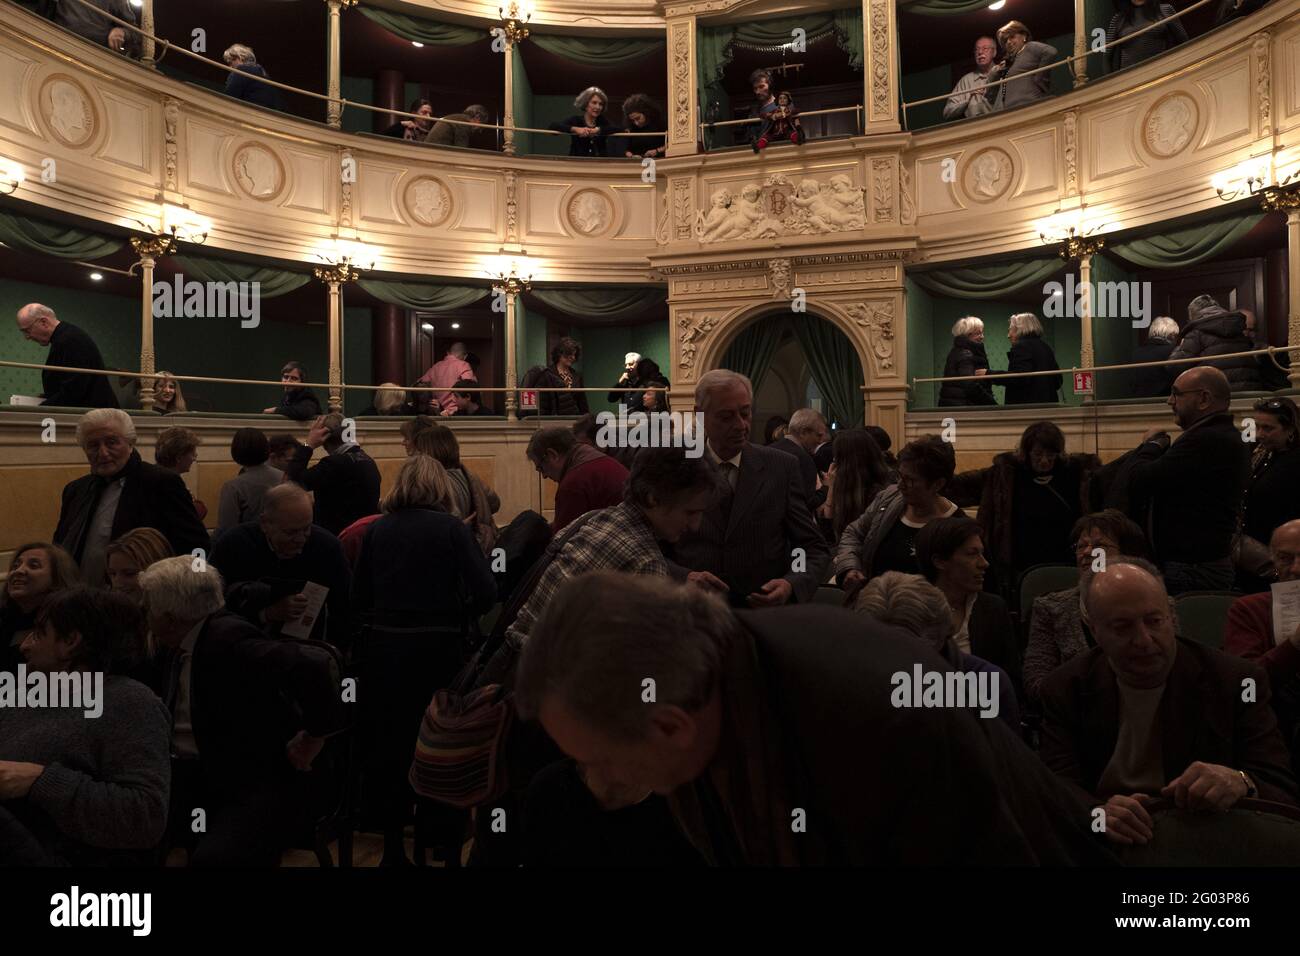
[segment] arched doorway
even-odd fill
[[[716,366],[746,374],[755,388],[754,425],[756,438],[761,439],[763,426],[771,415],[787,416],[798,407],[817,407],[832,425],[841,428],[864,424],[863,385],[865,380],[860,358],[851,340],[831,321],[811,312],[773,311],[750,322],[730,342]]]

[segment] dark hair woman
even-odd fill
[[[943,373],[944,377],[979,375],[987,374],[989,366],[984,344],[984,324],[980,318],[968,316],[958,320],[952,328],[953,344],[946,359]],[[939,395],[938,406],[995,405],[995,401],[990,384],[972,379],[966,381],[942,382]]]
[[[819,517],[828,520],[832,541],[838,542],[847,525],[862,515],[876,495],[897,479],[884,460],[884,455],[876,439],[864,428],[852,428],[837,433],[833,441],[834,459],[825,480],[828,490],[826,501],[819,510]]]
[[[624,132],[645,133],[659,130],[663,124],[661,114],[649,97],[638,93],[630,96],[623,102]],[[628,158],[653,158],[663,156],[665,152],[666,137],[662,134],[655,136],[631,136],[617,137],[614,141],[614,154]]]
[[[769,418],[764,427],[764,445],[770,445],[784,437],[787,428],[789,423],[787,418],[778,415],[774,415]]]
[[[1300,424],[1300,412],[1292,399],[1280,396],[1258,400],[1253,406],[1257,443],[1252,462],[1251,475],[1243,498],[1241,532],[1262,547],[1252,549],[1262,555],[1274,531],[1283,524],[1300,517]],[[1249,591],[1262,591],[1269,584],[1260,575],[1238,568],[1237,589]]]
[[[40,609],[55,594],[80,582],[80,575],[75,560],[62,548],[46,542],[31,542],[22,545],[15,551],[0,598],[0,671],[12,670],[20,661],[19,647],[29,631],[33,628]]]
[[[423,142],[432,128],[433,124],[433,108],[430,100],[417,98],[411,104],[407,112],[418,115],[421,119],[403,118],[386,128],[381,135],[393,137],[415,142]]]
[[[266,491],[283,480],[283,471],[270,464],[270,443],[264,432],[255,428],[241,428],[232,435],[230,450],[232,460],[241,467],[237,476],[225,482],[221,488],[218,517],[218,530],[223,531],[242,523],[254,520],[260,515],[262,498]]]
[[[144,659],[145,623],[141,609],[126,596],[77,586],[54,595],[44,606],[21,648],[29,670],[82,690],[81,700],[43,708],[0,708],[0,761],[8,766],[4,807],[30,847],[38,847],[45,864],[106,865],[150,862],[147,855],[163,837],[167,816],[172,716],[153,691],[123,674]],[[11,840],[0,841],[0,863],[4,862]]]
[[[560,339],[551,350],[551,364],[544,369],[535,384],[540,388],[580,389],[583,385],[582,375],[573,367],[581,356],[581,345],[575,340],[567,336]],[[540,414],[544,416],[579,416],[587,414],[589,409],[585,392],[575,391],[570,393],[540,391],[538,398]]]
[[[1176,12],[1173,6],[1153,0],[1115,0],[1116,13],[1112,18],[1106,32],[1107,66],[1111,73],[1134,65],[1161,54],[1179,44],[1187,42],[1188,36],[1181,20],[1173,20],[1161,27],[1152,29],[1133,40],[1115,45],[1117,41],[1146,28],[1157,22],[1174,16]]]
[[[1023,431],[1016,451],[999,453],[988,468],[965,472],[955,477],[949,488],[949,497],[963,506],[979,505],[978,522],[983,530],[988,559],[993,564],[990,587],[1012,603],[1019,578],[1025,570],[1039,564],[1067,564],[1072,562],[1071,527],[1088,509],[1089,486],[1092,475],[1101,465],[1096,455],[1084,453],[1066,455],[1064,433],[1051,421],[1034,422]]]
[[[549,125],[549,129],[571,135],[569,155],[585,157],[607,157],[607,140],[612,128],[605,114],[608,106],[608,97],[599,87],[591,86],[580,93],[573,103],[578,112],[561,121]]]

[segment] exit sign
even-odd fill
[[[1075,372],[1073,377],[1074,379],[1074,394],[1093,394],[1093,372]]]

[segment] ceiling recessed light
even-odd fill
[[[424,48],[424,43],[417,41],[412,41],[412,45],[417,48]]]
[[[995,11],[1002,9],[1005,5],[1006,0],[997,0],[997,2],[992,3],[987,9]]]
[[[103,275],[98,272],[90,272],[90,278],[94,281],[99,281],[103,279]]]
[[[460,324],[458,322],[454,322],[450,325],[451,329],[455,330],[460,328]]]
[[[421,328],[426,331],[434,331],[435,327],[429,323],[422,323]]]

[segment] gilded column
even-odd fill
[[[693,155],[697,150],[700,118],[697,91],[700,87],[696,66],[696,17],[691,15],[671,17],[668,21],[669,76],[668,83],[669,115],[666,156]]]
[[[899,131],[898,44],[894,0],[863,0],[865,68],[864,73],[865,116],[864,131],[867,134]]]
[[[358,0],[326,0],[328,9],[327,70],[328,118],[328,125],[337,128],[341,126],[342,105],[339,101],[341,97],[341,12],[343,8],[355,6]]]
[[[337,281],[327,282],[329,301],[328,328],[328,407],[330,412],[342,412],[342,353],[341,349],[342,335],[342,318],[341,283]]]

